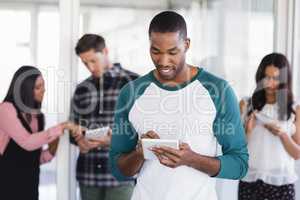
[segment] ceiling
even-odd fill
[[[86,6],[112,7],[138,8],[151,9],[163,9],[184,8],[188,8],[191,4],[194,1],[200,2],[203,1],[207,1],[205,0],[150,0],[98,0],[80,0],[81,5]],[[32,4],[58,4],[59,0],[0,0],[0,3],[7,3],[12,4],[10,3]],[[211,1],[216,1],[214,0],[208,0]]]

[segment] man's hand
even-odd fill
[[[141,135],[141,139],[160,139],[160,138],[156,132],[152,131],[148,131],[147,133]],[[141,140],[139,140],[137,145],[136,150],[140,155],[143,155],[142,145]]]
[[[75,141],[79,141],[83,136],[82,132],[86,130],[87,129],[83,127],[72,122],[68,121],[69,122],[64,122],[63,124],[63,128],[69,130],[71,135],[75,140]]]
[[[77,142],[80,148],[80,152],[83,153],[88,153],[90,150],[101,147],[109,147],[111,142],[112,132],[112,131],[110,128],[106,136],[104,136],[98,139],[87,139],[83,137],[78,141]]]
[[[95,143],[93,144],[98,144],[97,147],[109,147],[111,143],[112,134],[112,130],[110,128],[107,134],[107,135],[100,137],[102,138],[96,139],[89,139],[89,141]]]
[[[191,150],[190,146],[186,143],[181,143],[179,146],[179,150],[172,148],[164,146],[160,147],[155,147],[151,149],[155,154],[158,158],[161,164],[171,168],[176,168],[176,167],[185,165],[186,166],[191,166],[191,159],[195,153]]]
[[[141,140],[139,140],[135,149],[132,151],[131,152],[122,154],[119,158],[117,162],[117,164],[119,168],[123,175],[130,177],[136,175],[134,174],[138,173],[141,168],[142,167],[145,160],[144,159],[142,147]],[[141,139],[147,138],[154,139],[159,139],[159,138],[158,134],[153,131],[148,131],[148,132],[142,135],[141,134]]]
[[[141,139],[149,138],[150,139],[160,139],[159,135],[155,132],[153,131],[149,131],[146,133],[141,135]]]
[[[81,153],[87,153],[92,149],[96,148],[100,145],[98,143],[91,141],[88,140],[84,138],[82,138],[77,142]]]

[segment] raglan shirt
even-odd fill
[[[110,154],[110,162],[113,175],[120,180],[126,180],[132,178],[122,175],[117,165],[118,158],[122,154],[131,152],[136,148],[137,142],[141,135],[151,130],[155,131],[162,139],[176,139],[189,144],[192,150],[199,154],[214,157],[220,160],[221,165],[219,173],[215,177],[230,179],[241,179],[247,173],[248,165],[248,153],[244,130],[242,125],[237,101],[234,92],[227,82],[199,68],[196,76],[188,82],[172,87],[161,84],[155,77],[152,71],[146,75],[130,83],[123,87],[120,93],[115,113],[115,126],[113,133]],[[145,200],[160,199],[169,200],[178,199],[185,200],[205,198],[209,200],[217,199],[215,189],[215,179],[200,171],[186,166],[181,166],[174,169],[161,165],[158,160],[146,160],[143,165],[137,177],[137,183],[133,193],[132,200],[137,200],[141,199]],[[217,155],[218,146],[221,146],[222,151],[222,155]]]

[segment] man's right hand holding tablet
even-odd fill
[[[87,153],[91,150],[97,148],[105,148],[109,147],[111,142],[112,130],[109,128],[106,134],[105,134],[100,137],[96,138],[90,138],[86,137],[83,135],[80,139],[76,141],[79,147],[81,153]],[[86,130],[84,131],[89,131],[87,130]]]
[[[118,162],[118,166],[122,173],[123,174],[126,176],[131,177],[138,173],[142,166],[144,162],[143,150],[142,147],[141,140],[139,140],[135,150],[132,151],[126,154],[122,154],[119,159]],[[148,131],[147,133],[141,135],[141,139],[160,139],[160,138],[156,132],[152,131]]]

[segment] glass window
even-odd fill
[[[218,1],[209,1],[206,18],[202,20],[202,32],[203,36],[198,44],[202,53],[201,63],[210,71],[226,79],[233,87],[239,97],[248,96],[253,92],[255,84],[254,79],[255,73],[263,56],[273,51],[273,28],[274,24],[273,13],[273,0],[264,1],[264,3],[254,0],[249,0],[245,1],[241,0],[235,1],[231,0],[227,1]]]
[[[58,99],[56,94],[57,88],[56,71],[58,64],[59,23],[59,16],[58,9],[43,9],[41,5],[38,9],[32,9],[35,5],[24,7],[18,4],[15,4],[6,8],[1,5],[0,14],[0,25],[1,29],[0,34],[0,41],[1,45],[0,52],[1,57],[0,62],[1,85],[0,98],[3,99],[6,94],[9,84],[13,75],[18,68],[23,65],[36,65],[42,70],[46,85],[46,91],[43,103],[43,109],[46,119],[46,128],[55,125],[57,122],[56,104]],[[56,200],[56,164],[55,159],[51,162],[41,166],[40,187],[40,199],[47,200]],[[49,34],[49,27],[51,27],[51,34]],[[32,23],[36,20],[38,24]],[[32,18],[37,15],[37,19]]]
[[[0,8],[0,25],[1,29],[0,34],[0,45],[1,43],[0,53],[1,57],[0,62],[0,68],[1,74],[5,74],[5,76],[1,76],[1,83],[0,98],[3,99],[6,94],[9,84],[14,73],[21,65],[28,64],[32,63],[30,55],[30,40],[31,22],[30,11],[26,10],[19,10]]]

